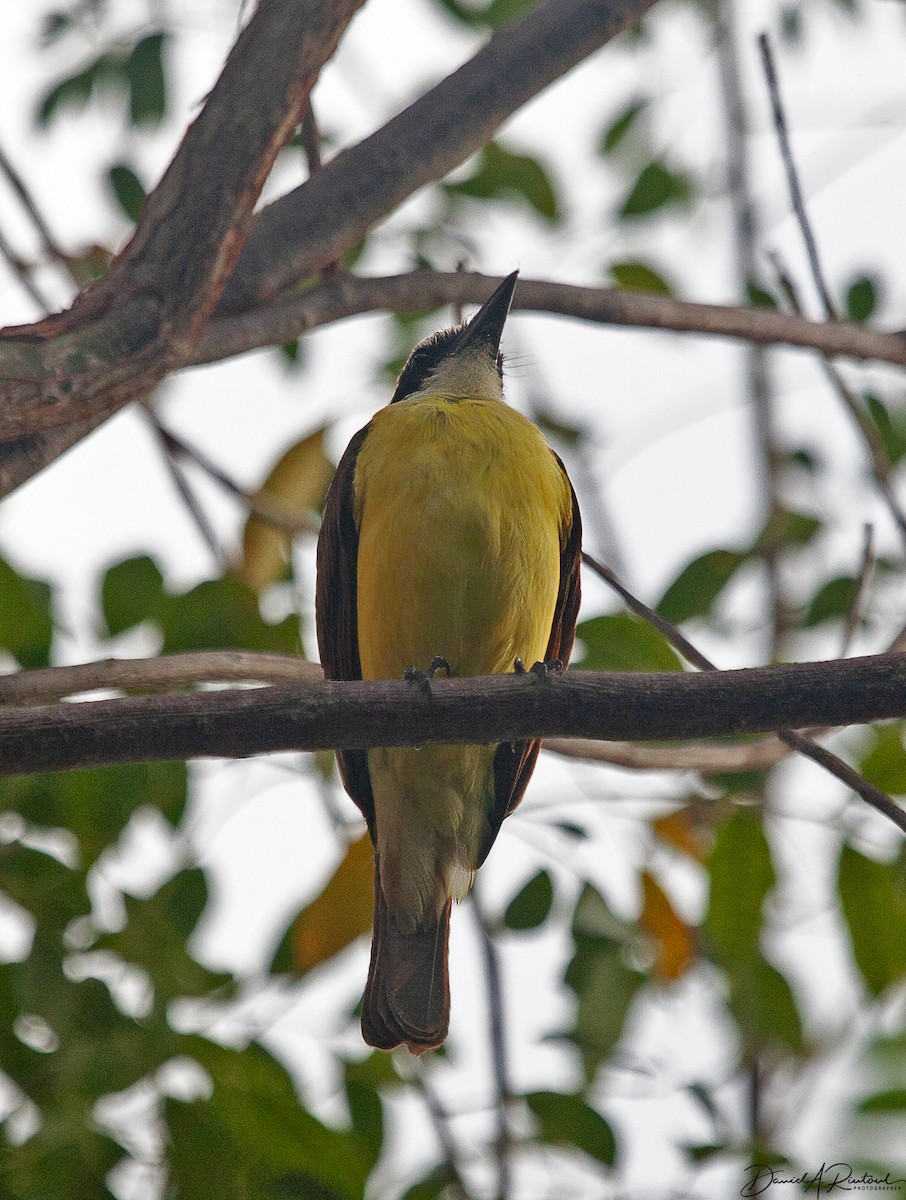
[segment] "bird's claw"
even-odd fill
[[[430,664],[427,671],[422,670],[414,666],[409,666],[404,670],[403,677],[405,681],[415,685],[426,694],[430,692],[430,685],[438,671],[444,671],[448,677],[452,677],[453,671],[447,660],[439,655],[435,655]]]
[[[431,677],[428,672],[422,670],[414,666],[409,666],[404,669],[403,678],[406,682],[416,686],[427,695],[430,691]]]
[[[548,681],[551,675],[562,673],[564,669],[564,665],[561,659],[554,659],[550,660],[537,662],[530,668],[530,674],[534,675],[540,680],[545,682]]]

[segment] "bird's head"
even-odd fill
[[[475,315],[467,322],[451,329],[439,331],[423,341],[414,349],[400,375],[390,403],[430,395],[437,396],[502,399],[502,369],[503,359],[499,346],[515,288],[518,270],[506,277]]]

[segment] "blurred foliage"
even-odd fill
[[[274,983],[305,996],[370,929],[373,849],[368,838],[337,838],[337,863],[322,886],[275,934],[266,970],[255,981],[213,968],[196,957],[199,930],[212,912],[212,881],[191,853],[190,778],[184,764],[162,763],[6,780],[0,793],[0,894],[26,945],[0,962],[0,1198],[14,1200],[125,1197],[114,1177],[124,1164],[142,1168],[150,1197],[337,1200],[379,1194],[374,1166],[394,1153],[396,1102],[424,1099],[413,1073],[379,1052],[352,1061],[333,1042],[318,1047],[331,1060],[336,1089],[328,1116],[300,1093],[287,1065],[257,1035],[229,1047],[206,1034],[207,1017]],[[568,1155],[599,1190],[618,1181],[631,1136],[607,1116],[607,1079],[626,1067],[635,1019],[693,988],[707,990],[736,1054],[732,1080],[681,1079],[675,1087],[695,1110],[698,1140],[675,1141],[691,1170],[724,1160],[784,1164],[784,1130],[743,1130],[735,1100],[755,1076],[778,1091],[822,1068],[822,1048],[809,1037],[810,1003],[775,950],[777,928],[795,921],[790,868],[782,868],[762,771],[685,782],[655,811],[630,814],[650,852],[625,866],[638,900],[636,919],[616,914],[595,873],[592,827],[552,814],[546,829],[566,849],[513,888],[494,917],[505,945],[526,948],[557,931],[564,940],[563,983],[571,1003],[542,1036],[565,1043],[582,1069],[562,1091],[528,1089],[513,1097],[512,1154]],[[117,215],[135,223],[145,199],[141,150],[171,115],[177,28],[161,28],[161,5],[134,5],[135,26],[112,33],[113,0],[76,0],[45,17],[40,35],[60,71],[34,104],[39,131],[100,113],[115,127],[99,177]],[[184,590],[173,587],[151,556],[137,555],[108,567],[98,584],[107,651],[138,631],[163,652],[228,647],[298,653],[303,621],[270,603],[293,573],[290,539],[253,514],[235,571]],[[588,268],[612,287],[672,296],[679,290],[662,246],[642,242],[663,220],[687,221],[710,190],[660,127],[661,88],[646,73],[644,54],[654,35],[648,20],[623,38],[639,61],[633,88],[601,120],[587,152],[610,187],[608,252]],[[854,821],[840,825],[828,904],[858,987],[863,1024],[887,1033],[867,1038],[864,1058],[872,1073],[851,1114],[854,1135],[901,1116],[906,1108],[906,1033],[892,1029],[906,976],[906,858],[868,850]],[[719,635],[737,594],[751,584],[767,552],[804,583],[793,616],[802,630],[840,637],[859,594],[859,566],[829,560],[833,521],[816,502],[812,512],[782,507],[755,537],[707,548],[674,568],[657,605],[663,617]],[[495,140],[433,189],[431,211],[401,236],[404,256],[416,267],[445,267],[472,254],[475,227],[515,213],[564,245],[571,215],[569,180],[559,177],[539,145]],[[52,586],[0,560],[0,655],[6,667],[39,668],[53,662],[61,634]],[[662,636],[630,613],[605,613],[581,621],[574,665],[598,671],[675,671],[683,664]],[[314,514],[321,507],[331,468],[321,428],[276,457],[257,498]],[[103,871],[149,812],[173,837],[171,870],[152,889],[113,888]],[[904,723],[891,721],[866,734],[851,753],[859,770],[879,788],[906,795]],[[425,0],[446,20],[481,37],[521,16],[532,0]],[[860,397],[893,467],[906,458],[906,407],[895,392]],[[885,301],[885,281],[868,266],[835,283],[841,316],[871,322]],[[801,45],[823,10],[856,20],[864,6],[853,0],[780,5],[773,26],[788,43]],[[391,321],[385,371],[397,372],[415,342],[440,323],[436,315],[406,313]],[[826,462],[809,446],[777,446],[782,472],[815,489],[835,487]],[[403,1185],[410,1200],[456,1195],[452,1164],[436,1160]],[[589,431],[565,424],[552,403],[544,431],[578,461],[591,444]],[[71,262],[81,278],[97,277],[110,259],[102,236]],[[745,297],[752,306],[784,308],[783,287],[750,281]],[[901,579],[901,563],[880,556],[868,591]],[[304,341],[279,350],[283,363],[305,370]],[[357,1016],[341,1004],[332,1028],[351,1037]],[[688,5],[711,35],[712,5]],[[345,258],[348,268],[373,248],[370,236]],[[882,1176],[886,1167],[865,1155],[866,1168]],[[320,783],[334,786],[322,756]],[[419,1068],[434,1079],[430,1055]]]

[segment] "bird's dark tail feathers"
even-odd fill
[[[448,1032],[449,1018],[448,944],[451,901],[446,902],[437,921],[431,921],[413,931],[405,931],[398,927],[390,913],[380,883],[379,860],[375,860],[375,906],[370,968],[362,1005],[362,1034],[368,1044],[386,1051],[404,1043],[412,1054],[418,1054],[442,1044]]]

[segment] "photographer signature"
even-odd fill
[[[796,1176],[786,1175],[767,1165],[752,1164],[747,1169],[750,1175],[740,1192],[741,1197],[752,1197],[762,1195],[773,1185],[794,1184],[804,1189],[813,1190],[817,1196],[828,1195],[834,1192],[898,1191],[906,1185],[906,1178],[892,1177],[888,1171],[884,1176],[876,1176],[867,1171],[855,1176],[851,1165],[842,1161],[829,1164],[823,1163],[816,1172],[805,1172]]]

